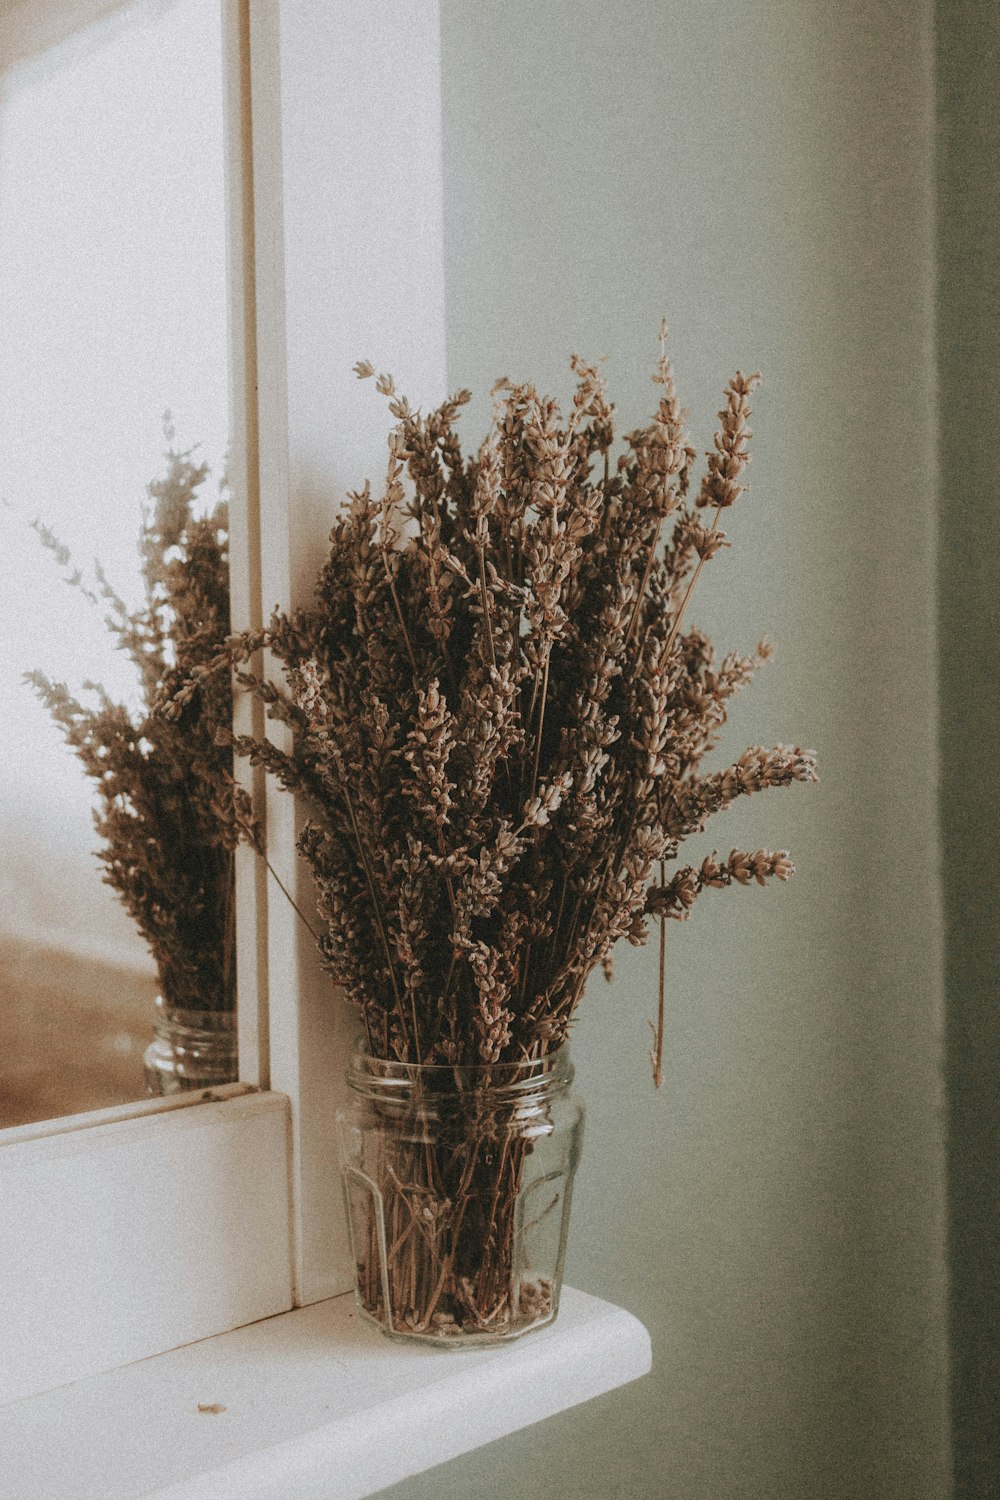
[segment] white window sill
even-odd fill
[[[336,1297],[0,1408],[0,1493],[23,1500],[288,1500],[354,1500],[639,1377],[651,1368],[649,1336],[635,1317],[609,1304],[567,1287],[556,1324],[500,1349],[456,1354],[391,1343],[358,1318],[351,1296]]]

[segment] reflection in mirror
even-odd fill
[[[140,1099],[148,1090],[169,1091],[205,1051],[227,1054],[221,1073],[232,1077],[231,858],[223,848],[199,854],[199,810],[184,802],[182,784],[198,760],[206,725],[187,721],[165,738],[140,732],[160,679],[228,628],[224,512],[216,511],[228,432],[221,23],[218,0],[134,0],[71,41],[0,76],[0,553],[0,698],[4,722],[0,836],[0,1127]],[[117,893],[104,880],[116,819],[131,828]],[[151,1049],[159,994],[175,1009],[173,1042]],[[101,757],[119,767],[133,757],[116,787],[101,781]],[[72,556],[67,564],[30,524],[37,520]],[[173,456],[164,461],[163,412],[170,409]],[[67,706],[69,695],[91,712],[86,722]],[[70,720],[81,747],[64,742]]]

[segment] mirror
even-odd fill
[[[0,800],[0,1128],[139,1099],[148,1091],[142,1055],[153,1039],[154,999],[162,986],[148,945],[103,876],[92,813],[96,787],[23,674],[36,669],[89,705],[97,701],[83,684],[96,681],[136,719],[143,709],[138,672],[105,620],[112,607],[95,582],[94,559],[131,612],[144,603],[139,545],[150,482],[164,475],[164,412],[171,412],[171,446],[211,470],[195,501],[199,515],[217,502],[228,440],[227,314],[222,31],[219,0],[134,0],[70,39],[0,75],[0,539],[2,546],[0,689],[4,770]],[[73,561],[62,566],[31,525],[37,519],[68,548]],[[66,582],[76,566],[83,588]]]

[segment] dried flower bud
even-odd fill
[[[747,421],[751,413],[749,397],[760,383],[762,377],[757,372],[747,377],[738,371],[726,389],[727,403],[719,413],[721,426],[714,439],[714,449],[707,454],[708,468],[697,501],[699,507],[728,508],[748,486],[738,483],[750,459],[748,444],[752,434]]]
[[[691,545],[698,556],[704,561],[712,560],[723,547],[730,546],[726,534],[718,529],[712,529],[696,524],[692,524],[688,533]]]
[[[572,784],[572,773],[563,772],[540,790],[536,795],[525,804],[522,827],[543,826],[549,823],[551,817],[558,809]]]
[[[326,723],[329,717],[323,694],[325,678],[315,659],[307,659],[299,668],[300,691],[298,697],[299,705],[307,717],[312,728],[317,729]]]

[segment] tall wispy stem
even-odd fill
[[[662,527],[663,515],[659,514],[650,544],[643,574],[625,639],[625,649],[630,645],[638,626],[642,606],[655,560],[658,545]]]
[[[401,1020],[404,1016],[403,1001],[396,975],[386,928],[382,916],[374,873],[360,829],[349,787],[338,755],[338,767],[340,784],[349,816],[359,858],[361,862],[372,905],[372,913],[383,949],[391,983]]]
[[[495,670],[497,665],[492,628],[486,572],[484,550],[481,544],[477,548],[481,599],[484,622],[491,663]]]
[[[662,655],[664,660],[668,658],[677,638],[683,618],[706,559],[702,554],[691,578],[664,646]],[[712,525],[708,535],[714,535],[717,530],[721,514],[722,506],[715,508]]]
[[[665,1011],[666,915],[662,911],[659,916],[658,987],[658,1008],[654,1047],[651,1057],[654,1085],[658,1090],[664,1083],[663,1058]],[[659,866],[661,888],[665,887],[666,881],[665,861],[661,860]]]
[[[394,577],[388,561],[387,550],[383,544],[380,549],[387,579],[406,649],[414,679],[415,687],[419,679],[418,668],[409,633],[403,614]]]

